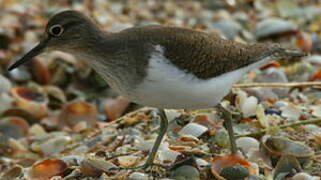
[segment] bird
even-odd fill
[[[134,168],[146,168],[152,166],[159,146],[167,130],[168,122],[164,109],[197,109],[217,107],[223,113],[230,139],[231,153],[237,152],[230,113],[219,103],[230,91],[232,85],[239,81],[249,71],[273,60],[284,58],[300,57],[304,55],[299,49],[285,49],[276,43],[261,43],[247,44],[221,38],[218,34],[211,34],[201,31],[181,27],[157,25],[138,26],[125,29],[119,32],[110,32],[101,30],[97,24],[83,13],[72,10],[66,10],[53,15],[48,22],[40,42],[20,59],[9,65],[8,70],[14,69],[42,53],[57,50],[72,54],[77,58],[85,61],[114,89],[121,95],[138,104],[158,108],[160,117],[160,128],[159,133],[145,163]]]

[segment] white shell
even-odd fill
[[[241,137],[237,139],[236,142],[237,147],[241,148],[245,153],[249,152],[249,150],[254,149],[254,150],[258,150],[259,149],[259,145],[260,145],[259,141],[254,138],[250,137]]]
[[[312,176],[306,173],[302,172],[300,173],[298,173],[290,179],[294,180],[320,180],[320,177]]]
[[[158,156],[161,162],[164,162],[162,163],[167,162],[173,163],[175,162],[177,158],[181,153],[176,151],[170,150],[163,150],[159,152]]]
[[[200,136],[207,131],[208,131],[208,128],[202,125],[195,123],[191,122],[193,123],[189,123],[182,128],[178,133],[178,134],[183,135],[190,135],[195,137],[199,137]]]
[[[119,156],[117,159],[120,165],[124,167],[131,167],[137,163],[138,162],[138,158],[137,156],[129,155],[127,156]]]

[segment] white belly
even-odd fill
[[[163,55],[163,50],[161,46],[155,46],[156,52],[151,56],[147,78],[131,93],[130,98],[137,103],[154,107],[163,108],[174,108],[178,109],[183,108],[208,108],[213,107],[221,101],[223,97],[227,95],[233,84],[240,80],[245,73],[252,67],[251,65],[247,67],[215,77],[211,79],[203,80],[196,77],[193,74],[187,73],[177,68],[168,60]]]

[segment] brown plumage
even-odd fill
[[[146,26],[142,27],[136,27],[125,30],[117,34],[124,41],[132,41],[144,43],[149,43],[155,45],[162,45],[165,49],[165,57],[178,67],[188,72],[193,74],[197,77],[203,79],[207,79],[238,69],[256,62],[267,56],[272,55],[277,52],[282,53],[282,48],[280,48],[279,44],[255,44],[249,45],[229,40],[223,39],[217,35],[183,28],[160,26]],[[135,48],[142,48],[141,44],[137,44]]]

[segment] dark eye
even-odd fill
[[[49,32],[52,36],[56,36],[56,37],[60,36],[63,32],[63,27],[61,25],[57,24],[55,25],[54,25],[49,28]]]

